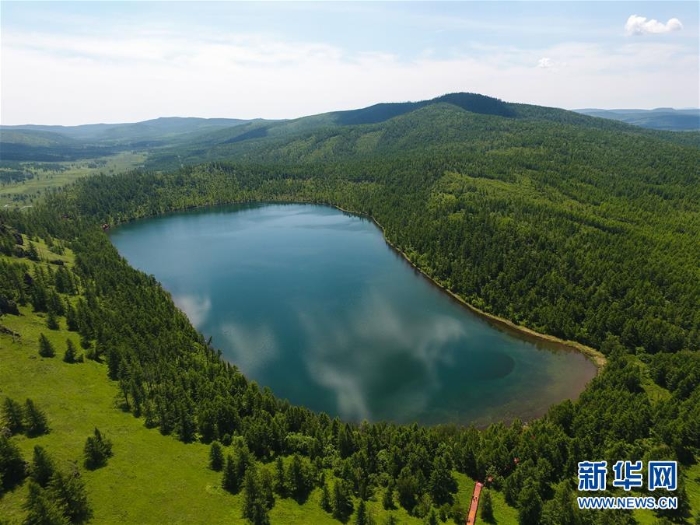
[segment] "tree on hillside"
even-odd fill
[[[96,427],[93,434],[95,435],[87,437],[84,449],[84,464],[87,469],[92,470],[105,466],[109,457],[113,456],[111,441],[104,436]]]
[[[487,490],[483,492],[480,498],[480,512],[482,520],[487,523],[494,523],[493,505],[492,500],[491,493]]]
[[[351,496],[351,490],[347,483],[341,479],[337,479],[334,485],[332,502],[333,508],[332,516],[345,524],[352,513],[354,508]]]
[[[218,441],[213,441],[210,447],[209,464],[209,468],[217,472],[222,470],[224,465],[224,458],[222,448]]]
[[[24,412],[21,404],[8,397],[4,399],[2,413],[3,419],[2,421],[5,428],[9,430],[10,434],[14,434],[21,433],[24,429]]]
[[[287,493],[287,489],[286,476],[284,466],[283,458],[278,456],[275,463],[275,470],[274,489],[276,493],[282,497],[286,497]]]
[[[433,468],[428,485],[430,494],[436,505],[451,504],[453,500],[453,495],[457,490],[457,483],[450,470],[444,457],[438,456],[433,463]]]
[[[326,512],[331,513],[333,509],[327,482],[324,480],[322,487],[322,493],[320,503],[321,508]]]
[[[69,474],[65,474],[59,471],[54,473],[49,484],[49,492],[52,496],[54,500],[58,502],[63,510],[64,514],[72,524],[81,524],[89,521],[93,514],[92,509],[88,501],[84,483],[77,469],[75,469]]]
[[[35,437],[49,432],[49,428],[47,418],[44,412],[36,406],[30,398],[25,401],[24,412],[24,426],[29,437]]]
[[[241,482],[237,476],[236,465],[232,455],[228,453],[223,470],[222,483],[222,488],[227,491],[233,494],[237,494],[240,490]]]
[[[354,523],[357,525],[368,525],[369,519],[365,502],[364,500],[360,499],[357,510]]]
[[[45,335],[41,332],[39,340],[39,355],[43,357],[55,357],[55,350],[52,344]]]
[[[43,488],[47,487],[56,469],[54,462],[42,446],[36,445],[33,452],[33,457],[31,467],[31,478],[39,485]]]
[[[75,345],[71,339],[67,339],[67,343],[66,350],[64,354],[63,361],[67,363],[74,363],[78,361],[77,352]]]
[[[296,453],[290,463],[287,475],[287,484],[291,497],[295,499],[300,504],[306,501],[313,487],[313,482],[309,465]]]
[[[269,525],[268,509],[258,475],[257,470],[253,464],[246,470],[244,482],[244,492],[243,517],[247,518],[253,525]]]
[[[0,433],[0,495],[4,491],[10,490],[23,481],[26,476],[25,467],[25,463],[21,455],[19,448],[7,437]]]
[[[53,498],[49,492],[41,488],[37,483],[30,481],[28,489],[28,494],[23,507],[27,514],[23,525],[68,525],[71,523],[64,514],[59,502]]]
[[[518,501],[519,505],[519,525],[539,525],[542,508],[542,500],[535,486],[535,482],[527,481],[521,493]]]

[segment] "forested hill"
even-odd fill
[[[355,159],[397,151],[405,154],[430,148],[452,149],[462,153],[478,153],[483,149],[492,150],[503,145],[528,146],[551,138],[566,149],[567,145],[557,138],[563,134],[571,144],[580,139],[585,143],[599,140],[619,142],[615,135],[623,135],[656,142],[660,140],[680,145],[700,147],[700,132],[681,133],[647,130],[612,120],[590,117],[566,110],[521,104],[506,103],[490,97],[462,93],[440,97],[429,101],[399,104],[380,104],[363,109],[317,115],[289,121],[271,122],[254,122],[193,137],[189,143],[153,151],[147,164],[151,169],[166,170],[213,160],[258,160],[266,162],[278,158],[282,161],[313,161],[332,157],[335,161]]]
[[[546,333],[598,347],[610,336],[618,338],[627,349],[654,352],[700,348],[700,269],[696,263],[700,258],[700,149],[671,143],[632,131],[599,130],[575,125],[475,114],[447,104],[436,103],[379,124],[332,129],[285,138],[272,138],[228,145],[237,165],[211,164],[164,175],[135,174],[127,177],[87,179],[75,188],[79,211],[112,223],[193,205],[265,198],[327,202],[373,216],[385,227],[388,238],[432,277],[479,308]]]
[[[243,492],[264,518],[276,498],[252,497],[259,485],[273,487],[261,473],[272,460],[279,475],[275,490],[279,500],[292,497],[303,503],[315,489],[321,506],[339,520],[347,521],[356,503],[382,497],[386,510],[397,506],[423,520],[438,512],[464,523],[464,513],[455,506],[453,471],[491,482],[518,511],[520,524],[636,524],[628,512],[578,512],[573,499],[578,460],[680,460],[678,511],[657,511],[657,517],[680,522],[697,512],[697,482],[687,474],[700,449],[700,242],[700,147],[684,144],[686,135],[650,131],[548,108],[509,106],[516,116],[470,111],[444,100],[372,124],[319,125],[329,115],[316,117],[316,130],[300,121],[278,135],[261,123],[241,125],[246,138],[211,147],[200,141],[188,151],[177,150],[187,162],[212,160],[180,168],[181,159],[161,156],[159,170],[90,177],[48,196],[43,204],[24,211],[0,209],[0,250],[9,261],[1,265],[0,291],[7,305],[31,305],[40,313],[63,301],[58,270],[34,269],[27,279],[32,251],[18,246],[18,236],[74,251],[73,280],[79,284],[73,326],[91,357],[106,362],[106,374],[119,385],[121,405],[154,427],[185,442],[222,440],[228,455],[222,487],[227,492]],[[426,274],[479,308],[535,330],[592,345],[609,357],[608,364],[576,402],[563,402],[539,420],[487,428],[397,426],[384,423],[352,425],[285,403],[246,379],[198,335],[156,280],[127,266],[100,227],[192,207],[244,201],[322,202],[374,217],[384,228],[386,237]],[[52,315],[68,326],[70,308]],[[609,494],[630,495],[611,486]]]

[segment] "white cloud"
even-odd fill
[[[637,36],[647,34],[656,34],[667,33],[681,30],[683,27],[682,23],[676,18],[671,18],[665,24],[654,19],[648,20],[644,17],[636,15],[631,15],[628,19],[625,25],[625,30],[628,36],[636,35]]]
[[[134,28],[117,34],[94,35],[2,32],[2,63],[1,120],[3,124],[77,124],[95,122],[130,122],[165,116],[289,118],[335,110],[359,108],[381,102],[421,100],[456,91],[478,92],[512,101],[562,107],[621,107],[698,106],[698,52],[679,43],[642,42],[618,47],[599,44],[568,43],[531,50],[507,45],[462,50],[461,54],[443,59],[427,53],[408,61],[390,53],[356,53],[324,43],[286,40],[269,34],[208,34],[194,37],[167,31],[145,31]],[[542,71],[558,73],[543,76]]]

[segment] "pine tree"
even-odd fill
[[[244,492],[243,517],[247,518],[253,525],[268,525],[269,521],[268,510],[262,490],[256,468],[253,465],[246,469],[244,484]]]
[[[55,350],[52,344],[45,335],[41,332],[39,340],[39,355],[43,357],[55,357]]]
[[[439,506],[445,504],[451,504],[453,500],[453,495],[457,490],[457,483],[449,469],[446,461],[444,457],[438,456],[433,463],[433,469],[429,481],[429,492],[434,502]]]
[[[28,256],[31,260],[35,261],[39,261],[39,256],[38,251],[36,247],[32,241],[29,241],[28,246]]]
[[[223,449],[218,441],[213,441],[210,448],[209,463],[209,468],[213,470],[218,472],[223,469],[224,463]]]
[[[84,484],[76,468],[71,474],[64,474],[59,471],[55,472],[49,484],[49,492],[52,496],[54,500],[58,502],[63,509],[64,513],[71,523],[76,524],[81,524],[87,522],[92,516],[92,510],[89,504]]]
[[[277,457],[275,465],[275,472],[274,489],[276,493],[282,497],[286,497],[287,492],[286,479],[284,465],[282,457]]]
[[[368,516],[365,501],[360,499],[355,519],[355,525],[368,525]]]
[[[439,525],[438,522],[438,518],[436,514],[434,509],[431,509],[427,520],[427,525]]]
[[[396,508],[394,503],[393,494],[394,490],[393,483],[390,483],[387,487],[382,500],[382,505],[385,510],[392,510]]]
[[[67,330],[77,332],[79,327],[78,322],[77,314],[75,309],[69,302],[66,308],[66,316]]]
[[[67,345],[66,350],[64,354],[63,361],[67,363],[75,363],[77,360],[77,350],[74,343],[71,339],[67,339]]]
[[[520,494],[519,501],[519,525],[538,525],[540,522],[540,518],[542,507],[542,501],[540,496],[535,487],[535,483],[529,480],[528,480]]]
[[[42,410],[37,407],[31,399],[27,399],[25,402],[24,413],[24,426],[28,436],[35,437],[49,432],[48,422],[46,416]]]
[[[494,523],[493,506],[492,499],[491,495],[489,491],[485,491],[480,497],[480,512],[482,520],[487,523]]]
[[[69,525],[70,523],[67,517],[63,514],[63,510],[58,502],[46,491],[33,481],[29,483],[27,498],[22,508],[28,512],[23,525]]]
[[[8,397],[4,399],[3,408],[3,425],[13,434],[21,433],[24,429],[24,413],[21,404]]]
[[[346,522],[353,511],[353,505],[350,493],[350,489],[344,480],[336,480],[333,491],[333,511],[332,516],[342,522]]]
[[[260,474],[260,479],[262,495],[265,505],[268,510],[273,508],[275,503],[275,499],[273,489],[273,479],[271,474],[267,469],[263,469]]]
[[[94,431],[94,436],[89,436],[86,440],[84,448],[84,464],[87,469],[92,470],[102,467],[107,464],[107,459],[113,455],[111,441],[104,437],[96,427]]]
[[[223,471],[222,482],[222,488],[227,491],[233,494],[237,494],[240,489],[240,482],[237,476],[235,461],[232,456],[228,453]]]
[[[322,493],[320,503],[321,508],[325,511],[329,513],[333,512],[333,508],[331,500],[327,482],[324,481],[322,488]]]
[[[0,494],[5,490],[10,490],[18,484],[22,482],[26,476],[25,468],[25,464],[18,447],[7,437],[0,433]]]
[[[288,470],[287,479],[290,494],[298,503],[302,503],[307,499],[309,494],[313,487],[311,481],[308,466],[304,463],[299,455],[295,454],[293,457]]]
[[[47,317],[47,327],[51,330],[59,330],[60,327],[58,319],[56,314],[53,310],[49,310]]]
[[[55,471],[55,465],[52,459],[42,446],[35,445],[33,454],[33,458],[31,468],[31,478],[39,485],[43,488],[47,487]]]

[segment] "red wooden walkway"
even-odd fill
[[[479,482],[477,482],[474,488],[473,497],[472,497],[469,511],[466,522],[466,525],[473,525],[476,523],[479,500],[480,495],[483,484]]]

